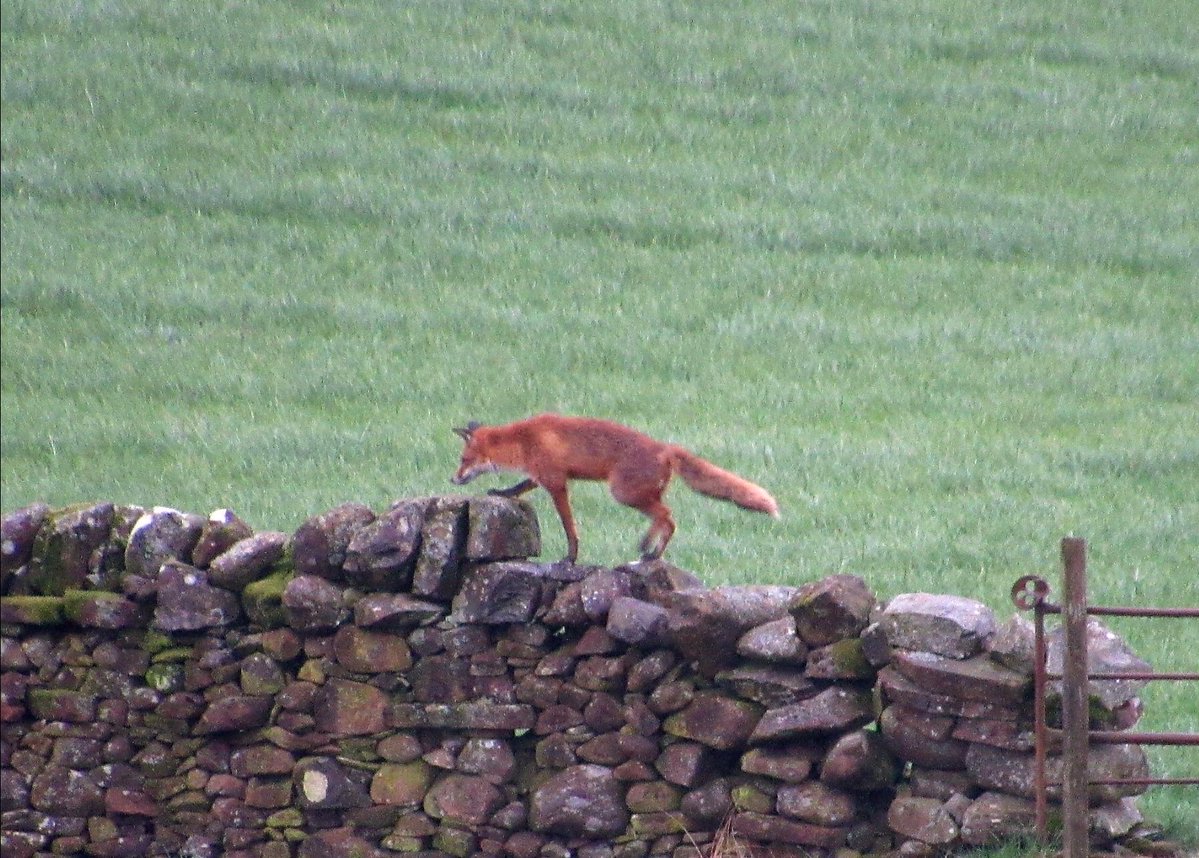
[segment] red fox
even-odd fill
[[[689,487],[700,493],[778,518],[777,501],[764,489],[675,445],[662,443],[638,431],[611,421],[546,413],[502,426],[483,426],[476,422],[453,430],[466,442],[453,484],[464,485],[480,475],[498,471],[518,471],[528,477],[510,488],[491,493],[514,498],[540,486],[550,494],[567,537],[566,561],[575,562],[578,552],[578,539],[567,490],[568,480],[606,480],[614,499],[647,515],[652,523],[639,546],[643,559],[655,559],[663,553],[676,528],[670,509],[661,500],[672,475],[677,472]]]

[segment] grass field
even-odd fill
[[[770,488],[784,509],[778,523],[676,489],[671,497],[680,527],[669,556],[711,583],[801,581],[839,571],[862,574],[883,597],[918,589],[974,595],[1009,615],[1008,587],[1028,571],[1056,579],[1060,536],[1089,538],[1094,602],[1199,606],[1199,26],[1189,0],[967,4],[937,0],[707,3],[441,2],[73,2],[2,0],[2,508],[105,498],[202,512],[229,505],[258,528],[294,529],[306,516],[351,499],[382,507],[393,498],[447,491],[460,446],[449,428],[470,419],[499,423],[545,409],[613,417],[688,447]],[[583,558],[604,564],[631,558],[643,521],[586,484],[575,491]],[[1196,670],[1199,624],[1112,623],[1160,670]],[[1145,729],[1199,731],[1199,690],[1162,684],[1149,690]],[[1199,843],[1199,792],[1167,788],[1143,799],[1145,812]],[[1199,774],[1199,753],[1154,753],[1156,770],[1179,777]],[[550,557],[565,549],[550,504],[536,496]]]

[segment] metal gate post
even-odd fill
[[[1064,858],[1087,858],[1089,842],[1088,833],[1088,754],[1089,748],[1087,603],[1086,580],[1086,542],[1078,538],[1064,538],[1061,547],[1065,570],[1063,618],[1066,640],[1063,692],[1063,763],[1063,810]]]

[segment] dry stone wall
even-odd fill
[[[792,586],[705,587],[695,576],[659,560],[615,568],[531,562],[539,552],[538,522],[526,503],[493,497],[403,499],[381,513],[349,503],[307,520],[294,534],[255,531],[226,509],[208,516],[103,503],[56,510],[38,504],[4,516],[0,612],[0,821],[3,855],[190,856],[513,856],[517,858],[693,858],[715,854],[799,856],[931,855],[1027,833],[1032,825],[1031,629],[1018,617],[1000,626],[985,605],[960,597],[909,593],[881,606],[865,582],[847,574]],[[1121,836],[1140,820],[1126,793],[1104,787],[1093,794],[1092,830],[1097,843]],[[1135,683],[1101,683],[1092,691],[1096,722],[1127,728],[1140,715]],[[1135,745],[1097,748],[1106,775],[1145,776],[1145,757]],[[1112,664],[1136,658],[1096,625],[1095,648]]]

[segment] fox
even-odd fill
[[[765,489],[709,462],[677,445],[660,442],[637,430],[609,420],[545,413],[503,425],[486,426],[474,421],[453,430],[466,443],[452,483],[463,486],[483,474],[505,471],[521,472],[526,478],[508,488],[489,491],[495,496],[518,497],[540,486],[549,493],[568,541],[564,561],[575,563],[580,545],[568,493],[568,483],[573,480],[606,481],[613,499],[646,515],[652,522],[638,546],[643,560],[658,559],[663,553],[677,528],[670,509],[661,499],[675,473],[693,490],[707,496],[731,502],[745,509],[779,517],[778,503]]]

